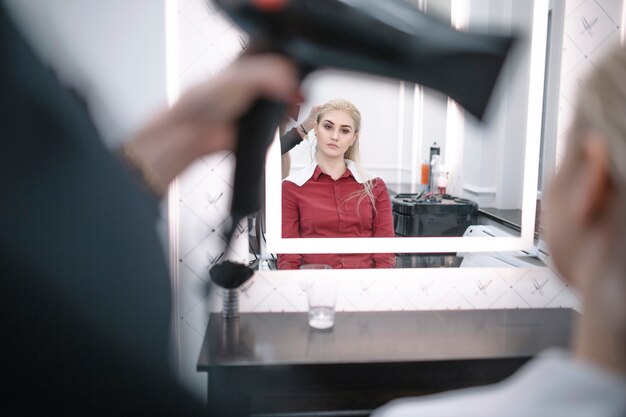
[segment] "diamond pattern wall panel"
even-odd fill
[[[567,0],[566,5],[562,58],[561,79],[558,121],[557,155],[556,160],[558,168],[563,157],[566,145],[567,134],[572,121],[577,95],[586,75],[591,71],[609,49],[614,46],[620,41],[623,0]]]
[[[206,375],[198,373],[195,368],[208,317],[206,305],[219,305],[218,294],[212,293],[211,301],[204,296],[209,279],[208,271],[214,264],[223,260],[226,242],[224,227],[229,215],[234,159],[232,153],[220,153],[200,159],[178,178],[178,204],[179,219],[172,219],[178,223],[179,241],[179,262],[177,287],[175,293],[177,297],[178,313],[177,321],[178,335],[177,345],[179,368],[182,381],[199,397],[206,400]],[[178,0],[178,51],[179,83],[181,90],[219,74],[240,52],[243,39],[240,33],[225,19],[218,14],[210,3],[204,0]],[[230,256],[240,261],[248,261],[247,224],[240,227]]]
[[[258,271],[240,292],[240,308],[242,312],[307,312],[306,289],[309,282],[320,276],[336,277],[338,283],[337,311],[384,311],[516,308],[539,308],[556,307],[580,309],[580,301],[574,292],[548,268],[436,268],[425,269],[372,270],[344,271],[339,270],[323,271],[277,271]],[[207,306],[207,311],[217,312],[221,311],[221,300],[218,290],[217,295]]]

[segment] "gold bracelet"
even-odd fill
[[[127,141],[121,148],[122,155],[127,162],[139,173],[143,181],[153,194],[160,198],[164,196],[167,189],[167,185],[154,170],[150,165],[144,162],[135,144],[131,141]]]

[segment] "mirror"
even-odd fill
[[[511,251],[528,249],[533,246],[540,141],[542,133],[545,64],[548,30],[549,2],[545,0],[530,2],[476,0],[472,1],[429,0],[421,3],[426,11],[442,19],[448,19],[460,30],[500,33],[504,31],[514,33],[518,41],[500,76],[484,121],[478,122],[445,96],[409,83],[332,70],[315,73],[306,80],[304,90],[308,101],[301,106],[299,122],[305,118],[311,107],[337,97],[345,98],[355,104],[362,114],[360,142],[362,164],[365,170],[384,179],[392,198],[400,194],[418,194],[426,187],[422,182],[422,164],[430,161],[431,148],[439,147],[439,164],[445,165],[446,193],[456,198],[455,202],[475,202],[482,219],[471,222],[476,226],[489,225],[489,219],[512,215],[519,228],[498,228],[502,233],[481,233],[481,227],[465,229],[453,236],[433,230],[419,235],[414,231],[396,238],[347,238],[283,239],[281,231],[281,159],[278,135],[267,156],[266,185],[266,239],[268,251],[272,253],[344,253],[349,249],[349,253],[430,253]],[[312,162],[314,137],[310,131],[308,139],[290,152],[292,174]]]

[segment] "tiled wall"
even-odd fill
[[[623,0],[567,0],[564,27],[563,50],[561,68],[561,82],[559,106],[559,115],[556,162],[558,167],[563,157],[567,135],[572,119],[577,95],[587,73],[592,70],[606,52],[620,42]]]
[[[353,274],[347,274],[343,271],[329,271],[324,275],[335,276],[338,282],[337,311],[390,311],[513,308],[539,308],[578,307],[578,300],[566,284],[541,268],[468,268],[426,269],[399,269],[390,274],[374,269],[359,271]],[[320,271],[281,271],[269,273],[261,270],[242,291],[240,297],[240,311],[299,312],[307,311],[306,288],[309,281],[320,275]],[[219,293],[214,293],[214,301],[220,301]],[[219,311],[219,302],[214,310]]]
[[[359,271],[358,275],[339,271],[328,271],[341,281],[337,308],[344,311],[515,308],[577,307],[579,302],[574,293],[547,268],[502,269],[464,268],[463,269],[377,270]],[[210,267],[221,260],[224,243],[222,226],[227,217],[232,185],[233,155],[219,154],[202,159],[180,177],[174,203],[178,205],[178,218],[170,220],[178,223],[179,265],[176,279],[177,331],[177,349],[182,380],[202,398],[206,398],[206,375],[197,373],[195,366],[208,317],[208,310],[217,311],[220,307],[219,293],[214,292],[210,301],[203,298],[203,289],[207,282]],[[245,40],[235,28],[203,0],[178,0],[179,81],[182,88],[217,73],[235,57]],[[621,0],[571,0],[568,9],[564,52],[561,118],[566,123],[571,97],[570,85],[576,86],[577,78],[583,69],[592,65],[597,54],[607,46],[618,33],[615,16],[621,16]],[[304,291],[307,276],[287,271],[260,271],[243,289],[240,302],[242,311],[306,311]],[[247,260],[247,230],[241,228],[235,257]],[[591,32],[580,27],[583,16],[589,24]],[[566,129],[562,128],[558,130],[561,138]]]
[[[174,276],[176,316],[174,326],[177,337],[175,349],[178,354],[178,362],[181,380],[202,399],[206,400],[206,374],[197,373],[195,367],[207,320],[207,312],[203,295],[209,268],[222,259],[224,246],[223,226],[229,214],[229,206],[232,190],[232,177],[234,166],[234,157],[228,153],[222,153],[201,159],[180,176],[175,187],[176,195],[169,196],[177,206],[178,216],[170,221],[178,224],[178,273]],[[241,48],[242,36],[205,0],[178,0],[178,53],[179,83],[181,90],[199,81],[215,75],[237,56]],[[247,230],[241,230],[241,243],[244,249],[240,255],[242,259],[247,259]]]

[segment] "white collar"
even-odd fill
[[[289,181],[294,183],[299,186],[303,186],[313,175],[318,164],[314,160],[310,165],[293,174],[284,179],[285,181]],[[348,159],[344,159],[348,170],[349,170],[356,181],[361,184],[367,180],[375,178],[367,172],[363,171],[365,178],[360,174],[356,164],[354,161]]]

